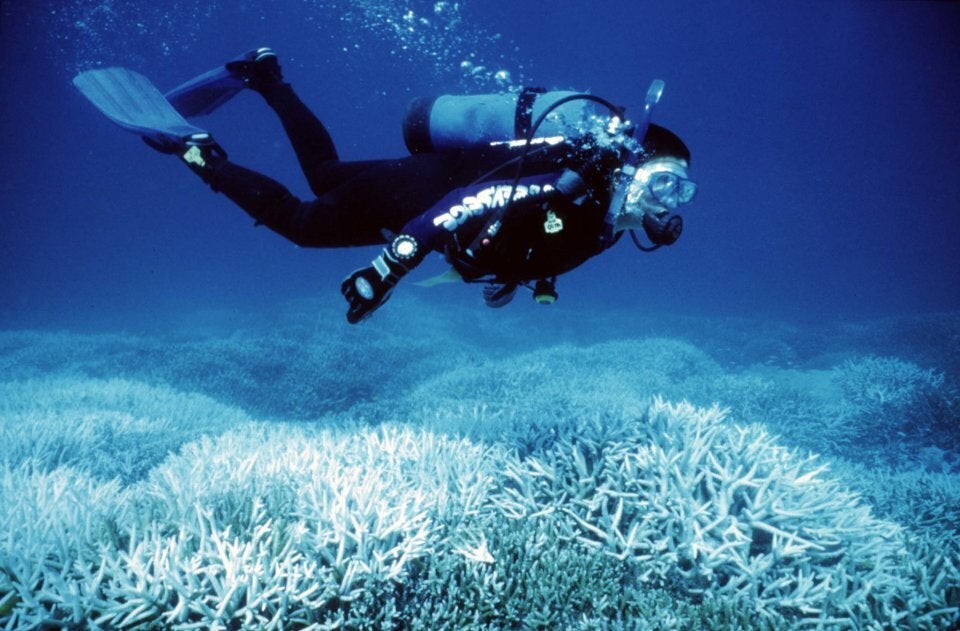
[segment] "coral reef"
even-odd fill
[[[782,615],[799,624],[862,626],[875,619],[932,624],[937,616],[907,607],[913,578],[900,569],[909,555],[900,526],[873,517],[867,504],[825,476],[828,466],[784,449],[760,427],[727,424],[719,411],[656,402],[642,423],[612,431],[621,435],[598,441],[596,433],[566,439],[543,457],[531,457],[506,474],[513,480],[500,504],[511,514],[523,519],[535,515],[563,515],[566,532],[582,544],[612,556],[636,562],[639,583],[669,588],[697,598],[748,600],[748,608],[772,624]],[[957,574],[957,567],[948,563],[942,576],[927,587],[943,590]],[[947,607],[946,596],[941,596],[938,607]]]
[[[13,466],[28,460],[37,470],[46,471],[63,466],[79,469],[105,480],[117,477],[125,484],[139,480],[171,452],[206,433],[218,434],[238,422],[251,420],[241,409],[219,403],[206,395],[179,392],[169,387],[149,385],[124,379],[103,380],[74,377],[58,377],[0,384],[0,441],[4,446],[3,460]]]
[[[9,627],[30,626],[56,621],[123,628],[139,624],[175,628],[276,627],[335,626],[351,619],[375,627],[397,621],[390,609],[390,594],[403,585],[412,567],[432,551],[439,530],[457,533],[456,522],[476,511],[486,494],[497,459],[489,448],[399,428],[337,432],[248,424],[217,437],[200,439],[152,470],[147,479],[121,490],[116,481],[100,482],[70,467],[42,473],[30,464],[3,466],[1,499],[8,508],[2,523],[0,598]]]
[[[514,349],[484,346],[505,333],[478,314],[466,319],[481,331],[466,338],[459,323],[391,318],[367,337],[326,330],[300,312],[276,317],[271,328],[154,336],[0,333],[0,503],[0,628],[336,628],[941,629],[956,623],[960,610],[960,493],[957,383],[949,350],[922,354],[923,326],[914,326],[904,356],[877,353],[866,343],[829,354],[826,332],[804,349],[797,328],[762,326],[738,364],[727,361],[747,334],[728,321],[693,332],[699,343],[661,335],[539,343],[534,331]],[[843,333],[886,343],[895,337],[889,329],[844,329]],[[933,322],[941,339],[957,319],[943,316]]]
[[[345,626],[351,628],[509,626],[591,628],[606,624],[636,625],[645,620],[662,628],[684,628],[692,624],[743,627],[745,610],[764,629],[804,623],[816,626],[869,626],[885,619],[933,629],[956,613],[959,569],[932,546],[944,540],[912,543],[899,525],[875,518],[859,498],[828,478],[826,466],[781,446],[761,427],[731,424],[719,410],[656,402],[641,416],[599,417],[568,427],[572,432],[523,458],[509,444],[452,438],[407,425],[330,428],[244,421],[217,437],[202,436],[154,467],[144,479],[125,486],[92,474],[93,461],[45,470],[29,459],[2,464],[0,499],[7,507],[0,530],[0,620],[10,627],[89,622],[100,626],[190,628]]]

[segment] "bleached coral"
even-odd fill
[[[789,625],[876,627],[897,622],[931,630],[957,616],[956,534],[908,532],[876,517],[816,460],[784,448],[758,425],[736,426],[718,410],[657,401],[641,415],[625,409],[536,425],[503,415],[503,410],[467,415],[458,427],[479,439],[456,438],[405,424],[339,427],[241,421],[224,434],[195,438],[127,487],[98,475],[88,458],[66,468],[53,459],[7,458],[0,469],[0,625],[9,628],[85,624],[108,628],[471,628],[509,627],[570,628],[783,628]],[[26,404],[12,396],[9,409],[23,410]]]
[[[3,500],[17,508],[4,513],[0,530],[10,534],[3,540],[0,594],[8,627],[29,626],[46,620],[119,627],[150,624],[167,628],[223,628],[234,625],[265,627],[342,624],[358,599],[368,593],[387,593],[406,577],[411,565],[429,553],[444,515],[476,512],[498,462],[491,449],[404,429],[390,428],[343,433],[252,426],[215,439],[203,438],[153,470],[147,480],[121,491],[114,485],[84,487],[64,468],[43,475],[24,467],[6,470]],[[41,507],[49,519],[23,513]],[[384,625],[392,624],[389,609],[382,609]],[[45,500],[52,494],[60,503]]]
[[[407,418],[426,419],[428,426],[448,431],[452,428],[476,439],[506,442],[519,449],[521,455],[550,445],[559,437],[578,431],[581,426],[608,427],[611,423],[593,423],[597,416],[607,418],[643,413],[654,394],[672,396],[687,389],[689,382],[720,374],[719,366],[693,345],[662,337],[596,344],[586,347],[563,344],[508,358],[484,360],[478,364],[463,364],[426,380],[402,401]]]
[[[921,449],[934,445],[954,454],[960,452],[960,395],[946,383],[944,374],[931,369],[923,369],[915,364],[895,358],[870,356],[846,362],[834,370],[836,382],[843,391],[843,415],[845,422],[856,429],[855,441],[863,448],[884,449],[886,461],[902,465],[905,461],[916,462]]]
[[[457,361],[460,348],[436,332],[433,321],[417,336],[409,318],[399,318],[392,332],[379,330],[349,331],[316,328],[323,322],[340,322],[339,306],[319,319],[314,308],[291,323],[290,311],[270,311],[269,319],[255,327],[236,314],[214,327],[187,327],[184,331],[148,336],[125,334],[83,334],[0,331],[0,378],[10,381],[46,380],[53,376],[81,380],[124,380],[201,393],[226,404],[236,406],[260,418],[314,419],[363,401],[398,395],[426,374],[432,374]]]
[[[508,468],[509,481],[498,503],[504,512],[519,519],[560,515],[570,537],[596,551],[635,562],[639,584],[673,588],[700,598],[746,599],[760,617],[771,618],[785,614],[816,625],[861,625],[876,619],[921,618],[908,603],[911,585],[900,565],[907,557],[902,530],[897,525],[874,518],[858,497],[825,477],[827,466],[779,446],[760,426],[739,427],[725,421],[722,411],[697,409],[687,404],[673,405],[657,401],[644,420],[618,441],[594,441],[588,435],[561,442],[555,449]]]
[[[0,383],[0,442],[4,447],[0,459],[14,465],[28,459],[43,471],[63,465],[81,469],[103,479],[118,477],[124,482],[131,482],[141,478],[170,452],[205,433],[219,434],[232,424],[251,420],[244,412],[200,394],[179,392],[171,388],[120,379],[99,380],[75,377]]]
[[[96,599],[92,598],[89,577],[96,572],[100,549],[110,541],[111,525],[115,519],[123,493],[117,481],[103,482],[84,472],[67,467],[48,472],[40,470],[28,461],[15,466],[0,462],[0,567],[0,621],[9,629],[30,628],[58,618],[52,611],[56,610],[78,622],[88,619],[96,608]]]

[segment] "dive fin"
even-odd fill
[[[452,267],[445,272],[439,275],[414,283],[414,285],[427,288],[446,283],[456,282],[462,280],[462,276]]]
[[[243,78],[229,71],[224,64],[216,68],[187,81],[171,90],[165,94],[166,98],[175,109],[184,117],[191,117],[210,114],[245,88],[246,84]]]
[[[205,131],[188,123],[146,77],[129,69],[115,67],[85,71],[74,77],[73,82],[77,89],[110,120],[127,130],[143,137],[155,148],[164,147],[173,148],[182,146],[185,140],[198,135],[210,137]]]
[[[183,83],[166,93],[166,98],[182,116],[191,117],[210,114],[246,88],[254,89],[277,82],[282,81],[282,73],[275,51],[267,46],[249,51],[228,62]]]

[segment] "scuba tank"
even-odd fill
[[[408,149],[412,154],[448,151],[492,143],[526,139],[532,129],[533,122],[546,112],[551,112],[552,116],[542,122],[537,131],[540,136],[567,136],[588,114],[585,100],[557,103],[577,93],[566,91],[547,91],[537,88],[525,88],[517,93],[470,95],[446,95],[414,99],[409,107],[403,123],[403,138]]]

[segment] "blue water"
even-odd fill
[[[291,615],[292,627],[345,623],[348,627],[623,628],[887,628],[944,628],[958,619],[960,572],[960,226],[959,5],[945,2],[768,2],[307,0],[225,1],[5,0],[0,7],[0,442],[0,628],[30,628],[42,618],[156,629],[206,619],[200,608],[176,615],[173,584],[159,572],[144,584],[164,586],[164,605],[146,614],[122,582],[143,569],[125,556],[140,541],[141,566],[161,536],[173,537],[197,565],[167,570],[223,580],[224,563],[202,544],[214,533],[248,543],[270,531],[343,581],[340,594]],[[401,122],[409,101],[421,95],[490,92],[525,85],[590,91],[637,112],[652,78],[667,82],[653,120],[677,132],[692,150],[691,176],[700,184],[678,244],[647,255],[625,241],[558,280],[558,303],[544,308],[523,295],[503,310],[485,309],[476,285],[415,286],[446,267],[432,257],[399,286],[389,304],[357,328],[346,324],[339,283],[380,249],[303,250],[284,240],[208,189],[177,160],[157,153],[101,117],[69,83],[80,70],[119,65],[140,71],[165,90],[254,46],[277,49],[285,76],[328,127],[344,160],[404,156]],[[375,527],[361,492],[335,476],[358,463],[377,474],[385,505],[410,508],[410,497],[454,497],[447,513],[428,503],[423,511],[436,527],[424,543],[408,532],[389,541],[420,544],[397,575],[371,573],[342,578],[349,563],[331,562],[316,541],[289,536],[303,523],[317,532],[342,532],[316,498],[346,487],[353,518]],[[203,122],[236,162],[278,178],[301,198],[310,195],[280,125],[256,95],[242,94]],[[676,537],[654,555],[596,535],[616,528],[616,503],[596,503],[613,488],[636,500],[649,480],[662,480],[668,501],[658,513],[651,498],[622,510],[624,538],[631,519]],[[283,613],[275,603],[242,613],[254,596],[247,592],[226,608],[236,625],[252,629]],[[846,592],[811,598],[789,593],[810,571],[835,591],[842,571]],[[537,472],[543,461],[582,483],[576,501]],[[689,479],[648,461],[653,445],[687,464]],[[675,507],[702,500],[707,507],[695,529],[688,515],[664,518]],[[757,563],[773,554],[777,562],[747,578],[728,550]],[[320,474],[293,455],[301,447],[315,459],[342,458]],[[744,603],[729,595],[741,578],[763,593]],[[709,523],[706,549],[730,543],[713,557],[690,542]],[[776,529],[813,544],[788,554]],[[722,508],[703,476],[728,489],[732,504]],[[775,511],[754,490],[786,488]],[[99,588],[83,572],[100,566],[110,560]],[[463,465],[415,476],[433,461]],[[75,595],[79,584],[112,604]],[[737,435],[751,437],[755,451],[735,446]],[[737,524],[755,524],[735,546]],[[409,480],[430,488],[405,497]],[[350,559],[373,558],[357,544]],[[751,620],[724,608],[758,612]]]
[[[559,309],[595,313],[610,304],[668,313],[770,317],[803,322],[957,310],[960,301],[955,249],[960,233],[960,183],[952,176],[960,133],[956,110],[960,89],[953,69],[960,12],[951,3],[752,3],[605,3],[601,9],[533,2],[519,10],[510,2],[400,3],[340,2],[211,3],[5,2],[2,9],[2,179],[0,323],[7,326],[70,326],[109,318],[118,323],[172,310],[231,306],[254,308],[335,289],[336,281],[371,256],[368,251],[320,252],[298,250],[251,222],[221,197],[211,195],[174,160],[154,154],[101,118],[74,92],[69,80],[79,70],[102,65],[133,66],[165,89],[253,46],[267,44],[279,49],[288,78],[329,127],[345,159],[404,155],[399,125],[407,104],[415,95],[496,89],[495,71],[506,70],[512,82],[587,90],[636,108],[651,78],[663,78],[668,88],[654,120],[676,130],[691,148],[700,197],[687,214],[686,233],[675,247],[652,256],[639,256],[626,243],[561,280]],[[236,161],[267,172],[305,196],[305,186],[273,114],[247,94],[205,123]],[[463,289],[443,298],[476,302],[474,292]]]

